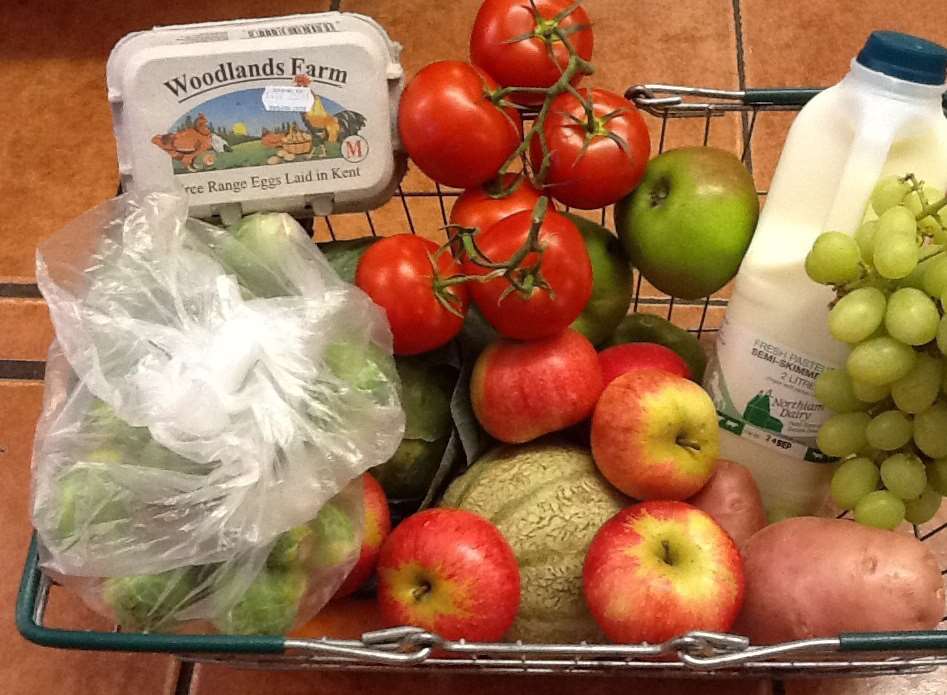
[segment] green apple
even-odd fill
[[[614,207],[616,228],[632,263],[651,284],[661,291],[678,298],[694,299],[713,294],[734,277],[752,238],[759,212],[759,203],[751,175],[736,156],[726,151],[709,147],[689,147],[667,151],[649,162],[642,184]]]
[[[627,313],[632,300],[633,287],[631,266],[618,238],[606,228],[587,219],[570,213],[564,213],[577,227],[583,238],[592,265],[593,277],[592,295],[583,311],[570,327],[586,336],[593,345],[598,345],[608,338]]]

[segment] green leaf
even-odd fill
[[[342,280],[351,284],[355,284],[355,275],[358,264],[362,255],[375,240],[372,236],[357,239],[326,242],[318,245],[327,260]]]
[[[450,401],[453,384],[457,377],[456,369],[443,364],[426,364],[421,360],[398,357],[396,363],[402,386],[401,392],[402,406],[406,415],[405,439],[419,439],[432,442],[447,436],[451,428],[451,406]]]

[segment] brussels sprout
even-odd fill
[[[331,501],[324,505],[317,517],[308,524],[313,529],[313,548],[310,564],[311,568],[329,568],[337,566],[351,559],[360,549],[360,541],[358,530],[350,516],[338,503]]]
[[[257,297],[267,297],[285,296],[292,293],[291,284],[282,272],[282,258],[290,254],[298,224],[286,213],[257,213],[243,217],[231,230],[233,237],[224,235],[215,242],[215,248],[221,261],[235,274],[242,285]]]
[[[220,631],[229,634],[266,634],[279,635],[284,634],[292,627],[297,615],[300,602],[308,587],[308,578],[305,572],[298,570],[277,570],[264,568],[236,603],[216,618],[215,624]]]
[[[307,569],[312,561],[316,536],[312,528],[308,524],[293,528],[279,536],[267,559],[267,566],[272,569]]]
[[[77,464],[55,480],[54,506],[58,514],[56,526],[56,534],[61,540],[71,539],[78,535],[83,535],[91,532],[94,525],[114,522],[128,517],[124,490],[112,480],[108,474],[101,466]],[[113,456],[118,453],[113,450],[99,450],[99,459]]]
[[[108,441],[111,446],[130,450],[134,450],[142,446],[151,439],[148,427],[133,427],[119,417],[111,406],[98,399],[94,399],[83,417],[80,430],[83,434],[101,437],[103,441]]]
[[[371,343],[351,343],[344,340],[327,346],[323,357],[327,366],[336,377],[356,389],[370,393],[377,399],[387,399],[390,384],[398,384],[399,381],[393,358]]]
[[[181,456],[161,445],[156,441],[152,440],[143,446],[131,460],[127,460],[126,463],[135,463],[143,467],[156,468],[172,472],[194,475],[206,475],[213,469],[212,465],[196,463],[185,457]]]
[[[103,599],[115,611],[116,619],[122,627],[144,631],[166,630],[176,625],[179,621],[176,617],[184,607],[196,600],[197,578],[196,568],[187,567],[170,570],[159,574],[118,577],[106,580],[103,589]]]

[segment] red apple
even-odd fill
[[[676,353],[665,346],[654,343],[639,342],[641,343],[627,343],[607,348],[599,353],[599,358],[602,369],[603,379],[606,386],[618,376],[629,371],[649,367],[658,368],[688,379],[693,378],[686,362]]]
[[[594,538],[587,555],[583,571],[584,592],[589,610],[607,637],[619,643],[660,643],[692,630],[728,631],[741,610],[744,594],[744,576],[739,551],[730,536],[706,513],[684,502],[672,501],[648,501],[623,509],[602,526]]]
[[[494,525],[479,515],[459,509],[429,509],[409,517],[394,529],[382,547],[378,565],[378,604],[386,624],[419,626],[450,640],[496,641],[502,638],[515,619],[520,601],[520,577],[518,564],[512,548]]]
[[[713,474],[719,450],[719,433],[715,407],[707,393],[695,382],[656,368],[643,368],[620,375],[605,388],[595,408],[591,428],[591,446],[594,460],[602,473],[615,487],[633,498],[683,500],[698,492]]]
[[[596,351],[586,337],[571,328],[562,333],[547,339],[524,342],[500,340],[487,347],[476,361],[471,380],[471,399],[474,413],[485,430],[495,438],[508,443],[522,443],[578,423],[590,415],[602,390],[602,375]]]
[[[340,598],[351,594],[368,580],[375,568],[382,543],[391,531],[391,519],[387,499],[381,486],[371,474],[366,473],[362,475],[363,491],[363,512],[362,543],[358,560],[336,593],[333,598]]]

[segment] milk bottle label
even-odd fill
[[[761,336],[759,331],[745,327],[727,317],[718,333],[716,353],[709,364],[705,384],[718,412],[720,427],[734,434],[773,448],[785,454],[813,462],[822,462],[830,460],[814,446],[818,430],[829,414],[813,395],[815,378],[828,367],[807,355],[784,347]]]

